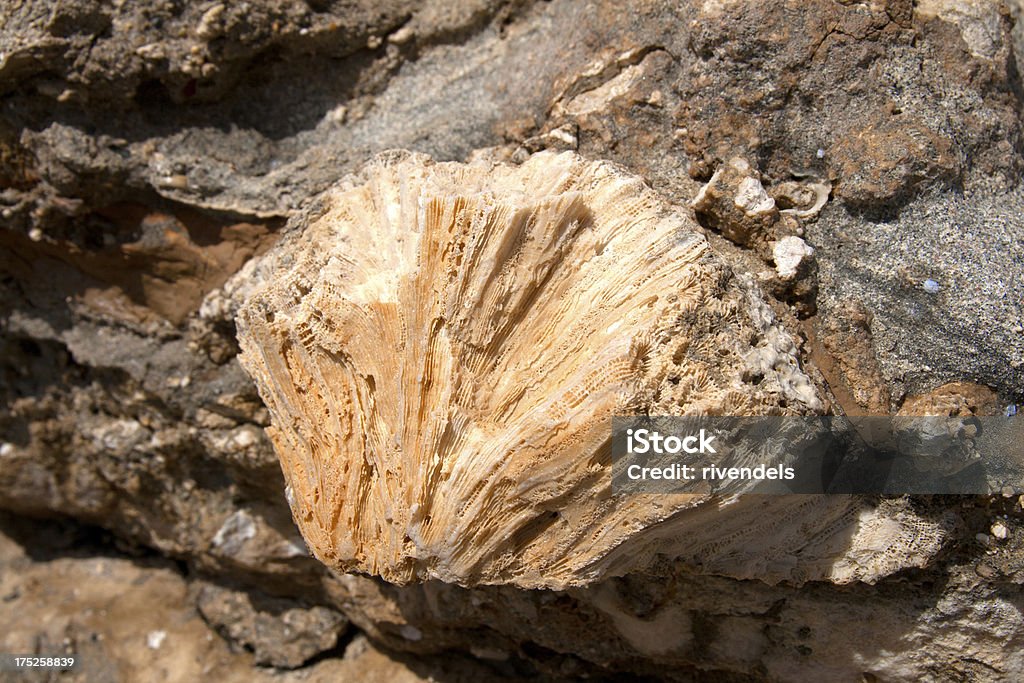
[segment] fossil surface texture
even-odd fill
[[[263,261],[264,284],[251,295],[237,316],[242,364],[254,378],[274,421],[269,431],[283,465],[297,522],[312,551],[331,568],[375,574],[398,584],[433,578],[460,584],[505,583],[533,587],[579,585],[648,560],[657,542],[664,549],[665,521],[705,499],[700,493],[667,497],[610,495],[610,416],[617,414],[801,414],[822,407],[813,387],[797,366],[792,342],[713,253],[686,213],[667,204],[635,177],[608,163],[585,161],[573,153],[539,153],[520,165],[435,163],[423,155],[388,152],[328,192]]]

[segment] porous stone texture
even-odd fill
[[[309,554],[294,523],[277,459],[266,435],[271,415],[240,364],[234,319],[239,306],[269,274],[266,258],[290,220],[295,231],[320,193],[385,149],[404,148],[443,161],[521,164],[543,149],[576,151],[586,162],[613,161],[683,211],[736,158],[749,167],[735,180],[773,200],[779,218],[749,241],[726,212],[698,227],[728,277],[750,289],[750,305],[769,315],[828,413],[892,413],[941,408],[1009,413],[1024,400],[1022,137],[1019,4],[971,0],[764,3],[753,0],[637,2],[628,13],[616,2],[466,0],[458,2],[122,2],[21,0],[0,5],[0,508],[22,516],[72,518],[105,529],[103,545],[162,555],[159,595],[184,601],[194,577],[291,602],[296,608],[337,609],[373,641],[414,655],[415,675],[431,676],[425,657],[460,653],[480,667],[476,679],[524,676],[570,679],[641,675],[680,680],[1012,680],[1023,676],[1021,505],[1016,497],[853,499],[766,512],[753,501],[729,502],[733,516],[700,505],[689,528],[707,534],[634,572],[563,591],[428,582],[400,587],[366,575],[334,575]],[[219,641],[186,648],[185,630],[208,629],[193,610],[180,628],[145,622],[133,642],[146,649],[149,631],[167,631],[156,653],[194,652],[211,662],[224,655],[254,677],[250,655],[233,655]],[[813,265],[785,282],[776,269],[775,246],[793,236],[814,249]],[[20,560],[2,573],[4,583],[65,570]],[[51,648],[65,637],[19,621],[15,633]],[[91,545],[92,559],[69,559],[67,572],[89,572],[107,558]],[[130,563],[112,571],[119,595],[142,570]],[[806,532],[806,519],[836,521],[832,536]],[[23,589],[18,608],[47,605],[43,592]],[[329,649],[297,674],[346,657]],[[250,635],[225,633],[241,652]],[[88,638],[72,637],[70,646],[86,653]]]
[[[464,585],[497,583],[553,588],[591,583],[608,573],[636,570],[673,535],[688,535],[673,517],[708,496],[682,496],[653,504],[640,496],[609,496],[611,461],[605,448],[613,414],[799,415],[822,409],[822,401],[796,359],[795,344],[737,278],[730,276],[688,216],[666,204],[640,180],[608,164],[584,161],[572,152],[535,154],[521,165],[435,163],[425,156],[396,153],[383,156],[330,191],[255,268],[264,280],[239,309],[237,320],[242,365],[253,377],[272,415],[270,434],[283,466],[296,520],[316,557],[337,570],[367,572],[397,583],[434,578]]]

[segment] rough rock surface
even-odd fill
[[[1024,674],[1021,507],[1012,497],[858,499],[851,533],[882,542],[889,528],[930,528],[923,552],[905,550],[891,570],[861,576],[838,562],[849,536],[806,577],[792,571],[790,539],[778,564],[707,562],[710,547],[628,576],[565,592],[428,583],[400,588],[363,575],[334,576],[308,554],[291,518],[279,466],[263,430],[270,416],[238,362],[233,317],[254,278],[256,260],[316,195],[384,149],[405,148],[443,160],[485,159],[521,163],[541,149],[574,150],[588,160],[613,160],[683,207],[732,159],[743,159],[780,214],[768,231],[746,242],[730,223],[704,222],[711,248],[742,279],[763,284],[763,299],[794,340],[794,352],[833,412],[893,413],[944,386],[968,403],[983,389],[1000,412],[1024,401],[1022,125],[1020,4],[969,0],[762,3],[751,0],[641,2],[628,14],[614,2],[276,2],[13,1],[0,5],[0,507],[20,515],[68,517],[103,527],[123,547],[148,548],[216,581],[308,607],[336,608],[376,642],[421,656],[458,651],[486,663],[488,675],[571,678],[634,674],[688,680],[1011,680]],[[814,268],[792,283],[779,279],[772,241],[799,236],[814,250]],[[187,595],[183,580],[164,573],[162,594]],[[812,215],[785,213],[823,195],[829,200]],[[43,569],[21,562],[5,582]],[[791,520],[782,538],[801,538],[799,523]],[[91,560],[75,560],[69,572],[89,571]],[[735,549],[750,548],[737,525]],[[207,629],[194,614],[180,623]]]
[[[199,583],[195,605],[205,621],[222,633],[229,642],[239,644],[253,653],[253,659],[257,664],[286,668],[297,668],[316,655],[334,648],[345,631],[347,620],[336,611],[323,606],[301,607],[292,600],[233,590],[209,582]]]
[[[679,513],[710,498],[706,495],[681,496],[653,504],[640,496],[608,496],[612,462],[605,449],[611,417],[626,414],[808,414],[823,407],[817,391],[798,365],[795,343],[743,282],[728,273],[688,216],[672,208],[636,178],[609,164],[585,161],[573,153],[539,152],[520,165],[435,163],[425,156],[392,152],[330,190],[254,268],[252,288],[237,317],[241,364],[253,377],[273,419],[269,434],[282,461],[295,520],[317,558],[336,570],[367,572],[397,583],[434,578],[463,585],[506,583],[532,588],[563,588],[638,568],[674,535],[700,537],[678,524]]]
[[[361,634],[338,644],[338,650],[298,671],[285,671],[253,666],[258,657],[221,640],[205,623],[189,599],[190,583],[174,563],[151,555],[126,555],[111,549],[94,530],[66,524],[31,524],[4,514],[0,518],[0,617],[5,625],[0,644],[5,653],[76,655],[76,667],[67,672],[4,672],[3,680],[38,682],[57,680],[90,683],[94,681],[125,681],[183,683],[204,679],[243,683],[365,681],[371,683],[420,683],[439,680],[468,683],[488,679],[492,671],[468,657],[408,657],[376,647]],[[270,629],[279,634],[287,622],[287,615]]]

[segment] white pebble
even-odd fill
[[[149,648],[155,650],[161,647],[167,635],[166,631],[162,630],[156,630],[148,633],[146,641]]]
[[[399,45],[406,43],[414,37],[414,30],[408,26],[404,26],[400,29],[388,36],[389,42]]]
[[[796,277],[803,262],[814,256],[814,249],[799,237],[787,236],[778,241],[773,248],[773,257],[778,275],[781,279],[786,280]]]

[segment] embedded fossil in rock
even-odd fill
[[[783,182],[772,188],[772,195],[782,215],[791,215],[803,219],[815,218],[828,201],[832,189],[829,183],[811,179],[805,183],[790,181]]]
[[[718,231],[728,239],[738,244],[750,246],[763,242],[773,235],[773,227],[779,219],[780,213],[775,201],[767,192],[761,183],[759,175],[746,160],[737,157],[720,166],[691,202],[696,216],[702,224]]]
[[[707,496],[614,496],[610,490],[610,419],[613,414],[804,414],[822,408],[814,387],[798,367],[793,342],[752,291],[712,254],[686,214],[667,204],[640,181],[608,163],[584,161],[573,153],[537,153],[521,166],[437,163],[419,154],[388,152],[336,186],[249,272],[263,281],[238,312],[241,358],[272,414],[271,436],[286,474],[294,517],[316,557],[334,569],[372,573],[398,584],[433,578],[464,585],[493,584],[561,588],[640,568],[670,547],[678,558],[702,545],[716,548],[714,524],[687,522]],[[813,577],[830,577],[829,565],[842,550],[833,537],[828,554],[816,553]],[[757,548],[717,558],[727,568],[756,562]],[[825,505],[841,516],[850,503],[838,497]],[[799,532],[813,541],[818,530],[805,519]],[[792,557],[775,580],[795,577]],[[736,501],[718,500],[711,507],[720,511]]]

